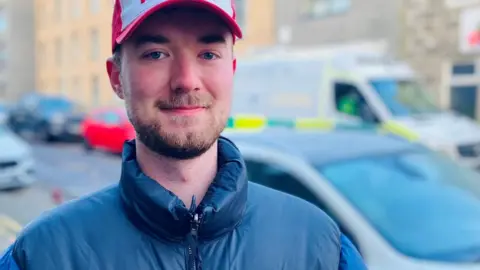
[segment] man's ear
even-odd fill
[[[111,85],[113,90],[118,97],[123,100],[124,98],[123,87],[122,89],[120,78],[120,67],[118,67],[116,63],[113,61],[113,57],[111,57],[107,59],[106,63],[106,67],[110,82]]]
[[[237,65],[237,60],[235,57],[233,60],[233,69],[234,73],[235,73]]]

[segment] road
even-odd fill
[[[121,171],[121,157],[97,151],[86,153],[79,144],[65,143],[59,143],[57,144],[33,144],[35,157],[39,161],[36,169],[38,178],[51,187],[55,187],[63,189],[64,191],[79,194],[84,194],[94,191],[118,181]]]
[[[0,192],[0,253],[12,240],[21,227],[39,215],[44,211],[56,206],[53,199],[54,190],[61,190],[64,198],[86,194],[95,191],[118,181],[120,174],[121,159],[117,156],[99,152],[86,153],[79,144],[66,143],[44,144],[32,143],[33,152],[37,162],[36,171],[37,182],[29,188],[15,191]]]

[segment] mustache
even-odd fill
[[[208,108],[212,106],[213,100],[211,96],[205,95],[180,94],[182,95],[176,95],[172,96],[169,100],[159,100],[155,103],[155,107],[165,110],[172,109],[183,107],[199,107]]]

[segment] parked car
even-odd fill
[[[21,99],[16,106],[12,109],[8,118],[8,123],[12,130],[18,133],[22,134],[26,133],[31,134],[37,139],[41,141],[80,139],[80,126],[81,122],[84,118],[84,111],[81,106],[63,97],[34,94],[28,94]]]
[[[8,106],[2,103],[0,103],[0,125],[3,124],[5,124],[7,121],[8,116],[9,112],[9,110]]]
[[[224,133],[235,142],[244,156],[250,181],[303,199],[321,208],[335,220],[341,229],[355,244],[368,264],[369,269],[410,270],[445,270],[480,269],[480,173],[460,165],[445,155],[396,137],[360,131],[334,131],[326,133],[310,131],[265,131],[256,133]]]
[[[31,148],[25,141],[15,134],[5,125],[0,125],[0,190],[21,188],[26,187],[35,181],[34,170],[35,161],[34,160]]]
[[[84,143],[84,148],[88,151],[96,149],[102,150],[116,154],[120,154],[122,152],[124,141],[135,138],[135,131],[128,119],[125,109],[121,108],[104,108],[102,109],[96,110],[87,116],[82,124],[82,135]]]

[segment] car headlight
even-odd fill
[[[427,146],[434,151],[435,151],[451,158],[456,159],[458,158],[458,153],[456,149],[457,148],[453,146],[434,144],[430,143],[426,143]]]

